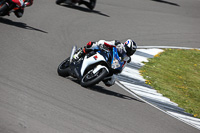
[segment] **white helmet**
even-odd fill
[[[126,54],[129,56],[133,55],[136,51],[137,47],[136,43],[132,40],[130,39],[128,39],[124,44],[124,46],[126,50]]]

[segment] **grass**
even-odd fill
[[[164,49],[164,52],[158,54],[153,57],[155,58],[149,58],[148,61],[140,70],[141,76],[142,74],[145,80],[146,78],[146,84],[148,84],[151,86],[164,96],[170,98],[170,100],[176,103],[187,112],[194,115],[194,117],[200,118],[200,50],[194,49],[190,50],[174,49]]]

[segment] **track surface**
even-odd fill
[[[102,83],[92,88],[83,88],[74,80],[70,78],[66,79],[58,76],[56,70],[59,63],[65,59],[69,54],[73,45],[83,46],[90,40],[96,41],[100,39],[110,40],[115,39],[123,41],[129,38],[135,39],[139,46],[178,46],[200,48],[200,0],[176,0],[172,1],[148,0],[97,0],[96,9],[92,12],[83,6],[74,8],[65,6],[56,5],[54,0],[40,0],[35,2],[33,6],[25,10],[24,16],[20,19],[16,18],[13,14],[9,17],[0,18],[0,100],[0,133],[94,133],[102,132],[107,133],[195,133],[200,131],[180,121],[179,121],[144,103],[116,85],[109,88],[104,86]]]

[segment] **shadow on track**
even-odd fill
[[[120,98],[129,100],[133,100],[144,103],[144,102],[138,99],[125,95],[119,93],[109,90],[108,90],[103,87],[95,85],[95,86],[88,88],[91,90],[102,93],[108,95],[114,96]]]
[[[8,25],[15,26],[20,28],[24,28],[25,29],[38,31],[44,33],[48,33],[48,32],[35,28],[27,25],[27,24],[20,22],[15,22],[11,20],[4,18],[0,18],[0,23],[7,24]]]
[[[85,88],[93,91],[99,92],[103,94],[104,94],[117,97],[120,98],[129,100],[133,100],[144,103],[144,102],[136,98],[131,97],[126,95],[121,94],[110,90],[108,90],[101,86],[95,85],[96,86]],[[67,79],[68,79],[78,84],[79,84],[79,81],[78,80],[71,77],[67,77]]]
[[[175,3],[170,2],[162,0],[151,0],[153,1],[163,3],[172,5],[177,6],[181,6]]]
[[[75,6],[65,5],[60,5],[66,7],[73,9],[74,9],[85,12],[89,13],[93,13],[107,17],[111,17],[109,15],[99,12],[101,11],[90,10],[90,9],[79,6],[73,5]]]

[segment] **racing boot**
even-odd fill
[[[112,76],[106,77],[103,81],[106,86],[109,87],[115,84],[115,80],[116,78],[113,74]]]

